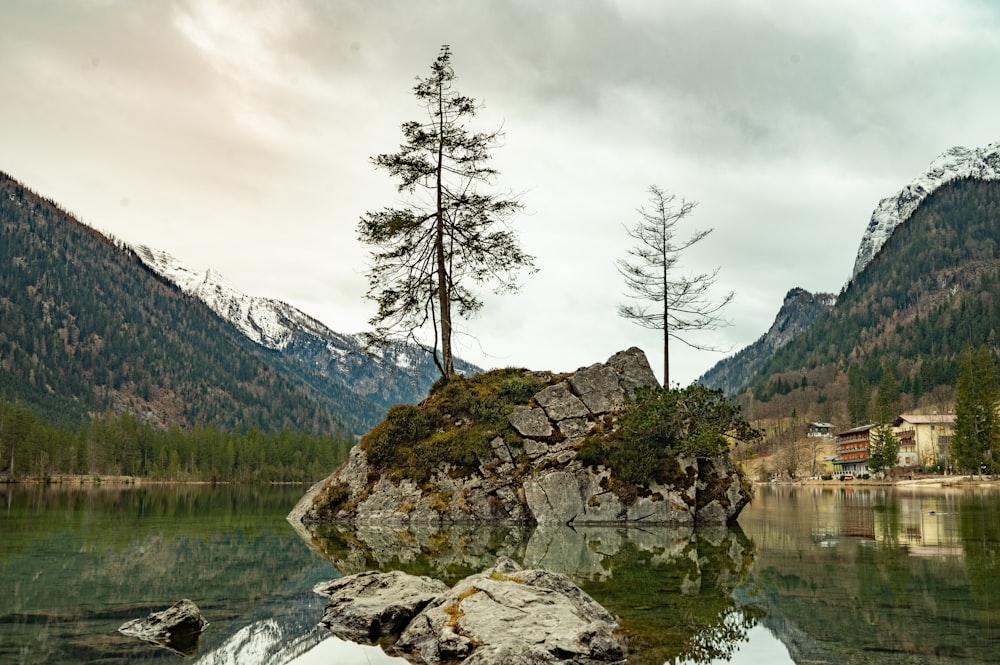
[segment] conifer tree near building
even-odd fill
[[[974,351],[971,347],[965,348],[959,358],[959,373],[956,387],[955,406],[955,423],[952,444],[952,456],[957,467],[972,474],[986,470],[996,472],[996,465],[1000,460],[1000,424],[997,413],[1000,392],[996,362],[992,351],[984,345]]]

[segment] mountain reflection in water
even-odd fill
[[[194,599],[210,623],[200,639],[199,653],[184,662],[206,665],[284,665],[397,663],[379,649],[341,642],[317,627],[325,601],[311,587],[341,574],[392,568],[453,582],[487,567],[502,553],[527,567],[541,567],[565,573],[618,618],[631,664],[715,662],[913,665],[970,665],[1000,662],[1000,492],[986,489],[881,489],[830,483],[815,487],[759,486],[755,500],[740,517],[741,530],[690,531],[658,528],[544,528],[354,529],[328,526],[302,540],[284,518],[303,491],[302,487],[178,486],[130,488],[0,487],[0,663],[180,663],[177,654],[116,633],[122,622],[164,609],[183,597]]]

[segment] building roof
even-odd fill
[[[817,428],[832,428],[833,426],[832,424],[824,422],[809,422],[809,426]]]
[[[839,432],[837,436],[841,436],[851,434],[864,432],[870,430],[876,426],[875,424],[867,424],[862,426],[851,429],[845,431]]]
[[[929,415],[919,414],[903,414],[898,416],[894,424],[898,426],[905,422],[912,424],[955,424],[955,414],[933,414]]]

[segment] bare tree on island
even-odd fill
[[[372,252],[367,297],[378,304],[377,314],[369,321],[375,330],[366,334],[366,341],[377,348],[399,338],[419,342],[415,334],[430,324],[434,332],[433,353],[435,362],[445,380],[454,374],[453,347],[453,307],[458,315],[466,318],[481,309],[483,303],[470,289],[469,284],[495,283],[495,293],[512,292],[519,288],[515,277],[523,267],[534,273],[533,257],[523,252],[507,221],[523,207],[515,196],[480,193],[478,186],[492,185],[499,172],[490,166],[491,152],[503,138],[502,132],[472,132],[465,125],[478,111],[475,100],[455,92],[450,47],[444,45],[432,66],[429,78],[418,78],[413,92],[427,114],[423,120],[403,123],[404,142],[398,152],[372,157],[373,164],[399,180],[398,191],[406,195],[410,206],[364,213],[358,225],[359,240],[379,248]]]
[[[675,204],[675,198],[654,185],[649,187],[650,209],[639,207],[641,221],[626,231],[638,244],[627,251],[632,260],[620,259],[616,264],[630,291],[626,295],[640,302],[619,305],[619,314],[643,327],[663,331],[664,354],[663,387],[669,388],[669,339],[674,338],[697,350],[717,350],[712,347],[695,343],[686,338],[686,333],[698,330],[713,330],[728,323],[718,313],[735,298],[732,291],[715,303],[709,298],[709,290],[714,285],[719,269],[707,273],[688,276],[677,275],[679,258],[684,251],[707,236],[711,229],[696,232],[685,242],[675,241],[676,225],[690,215],[697,203],[682,200]]]

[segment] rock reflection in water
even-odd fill
[[[701,663],[730,656],[764,612],[758,606],[737,604],[732,591],[743,582],[754,559],[754,546],[738,527],[698,529],[679,527],[549,527],[465,526],[410,528],[331,525],[317,528],[312,535],[312,542],[344,576],[369,570],[395,570],[434,577],[450,585],[493,564],[499,555],[508,556],[523,566],[566,574],[620,620],[630,664]]]
[[[415,525],[408,527],[382,527],[366,526],[358,527],[336,524],[317,527],[312,533],[312,542],[343,576],[373,570],[398,570],[417,575],[425,575],[439,579],[450,585],[493,564],[498,556],[505,555],[520,563],[524,561],[525,550],[533,530],[529,527],[485,526],[466,525],[443,528],[427,525]]]

